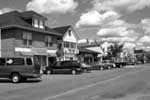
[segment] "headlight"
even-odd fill
[[[113,63],[113,67],[116,67],[115,63],[114,65]]]

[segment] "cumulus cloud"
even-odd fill
[[[132,42],[136,41],[137,37],[108,37],[106,38],[102,37],[101,40],[103,41],[116,42]]]
[[[28,3],[26,7],[27,10],[33,10],[39,13],[51,13],[55,12],[60,13],[65,13],[74,11],[77,7],[78,6],[78,2],[76,2],[73,0],[33,0],[29,2]]]
[[[150,43],[150,36],[146,35],[146,36],[141,37],[138,42],[145,43]]]
[[[126,10],[130,12],[131,12],[142,9],[146,7],[150,6],[150,1],[148,0],[108,0],[104,1],[106,0],[103,1],[99,0],[95,0],[94,3],[94,9],[101,10],[108,10],[112,9],[117,10]]]
[[[133,30],[129,29],[126,27],[109,27],[107,28],[103,28],[98,31],[97,34],[99,37],[136,37],[134,36],[139,34],[137,33]]]
[[[125,43],[124,44],[124,48],[132,48],[136,47],[136,44],[134,43],[127,42]]]
[[[150,34],[150,19],[146,18],[148,19],[142,19],[141,21],[142,27],[144,30],[146,34]]]
[[[18,9],[6,8],[2,8],[1,10],[0,8],[0,14],[2,14],[16,10]],[[18,10],[18,11],[19,11],[20,10]]]
[[[82,26],[94,26],[101,25],[105,23],[116,19],[120,17],[120,16],[117,12],[113,11],[108,11],[104,13],[101,13],[95,10],[92,10],[86,13],[83,13],[80,17],[79,21],[76,23],[76,27],[78,27],[78,28]]]
[[[100,24],[102,21],[102,17],[100,13],[96,11],[90,11],[86,13],[84,13],[80,16],[80,20],[76,23],[76,27],[79,28],[81,26],[88,26],[93,25],[91,26],[99,25],[100,25]]]

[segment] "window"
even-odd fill
[[[64,42],[64,47],[69,48],[69,42]]]
[[[6,60],[7,64],[8,65],[24,65],[24,58],[7,58],[7,62]]]
[[[0,58],[0,65],[5,65],[5,58]]]
[[[53,45],[52,38],[51,36],[45,36],[45,43],[46,47],[51,47]]]
[[[71,35],[71,30],[68,30],[68,33],[70,37]]]
[[[32,59],[31,58],[27,58],[26,61],[27,65],[32,65]]]
[[[37,28],[38,28],[39,24],[38,26],[38,19],[34,19],[33,22],[33,26]]]
[[[39,28],[43,29],[44,27],[44,23],[41,19],[39,22]]]
[[[36,18],[34,18],[33,21],[33,26],[37,28],[44,29],[44,21],[42,20],[40,20]]]
[[[76,48],[76,43],[71,43],[71,48]]]
[[[23,33],[23,44],[26,45],[32,45],[32,33],[24,32]]]

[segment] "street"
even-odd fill
[[[48,75],[43,75],[42,77],[42,81],[34,80],[29,80],[26,82],[15,84],[11,83],[11,81],[4,79],[0,79],[0,100],[150,100],[150,76],[150,69],[148,64],[146,65],[136,65],[136,67],[129,66],[129,67],[124,68],[116,69],[101,71],[93,71],[89,73],[85,73],[77,75],[64,75],[60,74]]]

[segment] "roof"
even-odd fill
[[[67,25],[69,26],[65,26],[53,28],[54,30],[62,34],[63,36],[71,26],[72,25]]]
[[[21,13],[22,15],[22,17],[27,18],[27,19],[33,17],[31,16],[38,17],[39,17],[44,20],[47,20],[47,18],[31,10],[32,11],[26,11]]]
[[[23,29],[31,31],[39,32],[48,34],[57,35],[61,36],[61,34],[57,32],[52,29],[47,27],[44,29],[35,28],[23,18],[25,17],[21,15],[23,14],[17,11],[14,11],[0,15],[0,25],[1,29],[15,28],[13,27]],[[36,12],[31,11],[32,12],[30,12],[30,11],[25,13],[34,13],[35,14]]]
[[[79,52],[90,53],[99,54],[99,52],[98,52],[84,48],[79,48]]]

